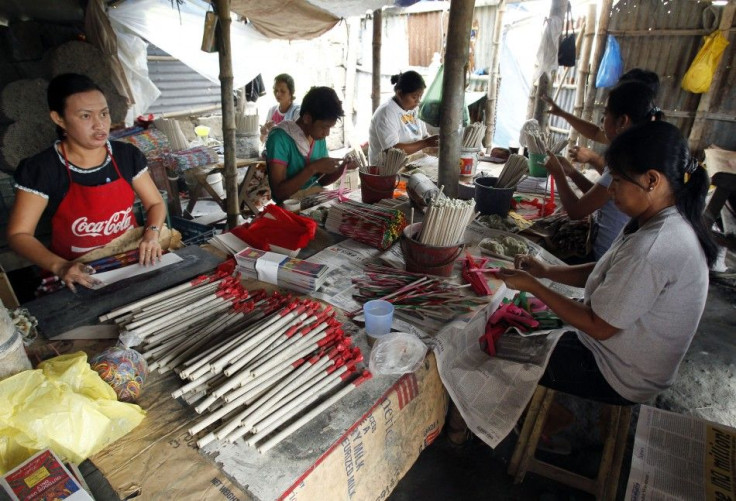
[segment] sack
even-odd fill
[[[707,92],[710,87],[712,80],[724,51],[729,42],[721,33],[718,29],[704,38],[704,42],[684,76],[681,85],[684,90],[695,93],[702,93]]]
[[[606,46],[596,78],[596,88],[603,88],[610,87],[616,84],[623,73],[623,61],[621,56],[619,44],[613,35],[608,34]]]
[[[444,65],[441,65],[439,68],[435,77],[424,96],[418,110],[418,118],[426,123],[436,127],[440,127],[443,76],[444,72]],[[463,116],[462,125],[465,126],[470,123],[469,113],[466,104],[463,108]]]
[[[574,67],[576,63],[576,36],[574,30],[574,23],[573,21],[570,2],[568,2],[565,23],[565,34],[560,36],[558,51],[558,66]],[[568,32],[572,30],[572,34]]]

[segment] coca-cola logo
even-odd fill
[[[88,221],[87,217],[81,217],[75,220],[72,224],[71,230],[74,235],[80,237],[94,237],[114,235],[126,230],[131,226],[132,216],[132,208],[113,213],[108,220],[100,221]]]

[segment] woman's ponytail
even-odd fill
[[[705,198],[710,184],[710,180],[705,168],[699,165],[695,157],[690,157],[686,164],[685,171],[679,183],[674,183],[676,206],[678,210],[693,228],[703,249],[709,267],[715,262],[718,252],[718,248],[706,223],[704,215],[705,205]]]

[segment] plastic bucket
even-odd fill
[[[495,214],[505,217],[509,212],[514,191],[514,188],[494,188],[498,178],[494,177],[480,177],[475,180],[475,195],[476,207],[479,212],[484,215]]]
[[[459,175],[464,176],[471,176],[475,175],[478,161],[478,155],[481,149],[475,148],[461,148],[460,161],[460,166]]]
[[[359,172],[360,178],[361,198],[364,203],[374,203],[386,198],[393,198],[393,192],[397,184],[398,176],[383,176],[370,174],[363,172]]]
[[[223,179],[221,173],[215,173],[207,176],[206,180],[209,185],[217,194],[220,198],[224,198],[226,195],[223,185]]]
[[[439,247],[422,244],[413,237],[417,237],[421,229],[422,223],[415,223],[404,228],[400,243],[406,265],[406,271],[447,277],[451,275],[456,260],[460,255],[464,247],[463,244],[445,247]]]
[[[546,154],[529,153],[528,163],[529,171],[531,177],[547,177],[548,173],[545,164]]]

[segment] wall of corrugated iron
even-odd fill
[[[430,66],[434,52],[441,53],[446,33],[448,17],[448,11],[433,11],[429,12],[408,14],[409,56],[409,66]]]

